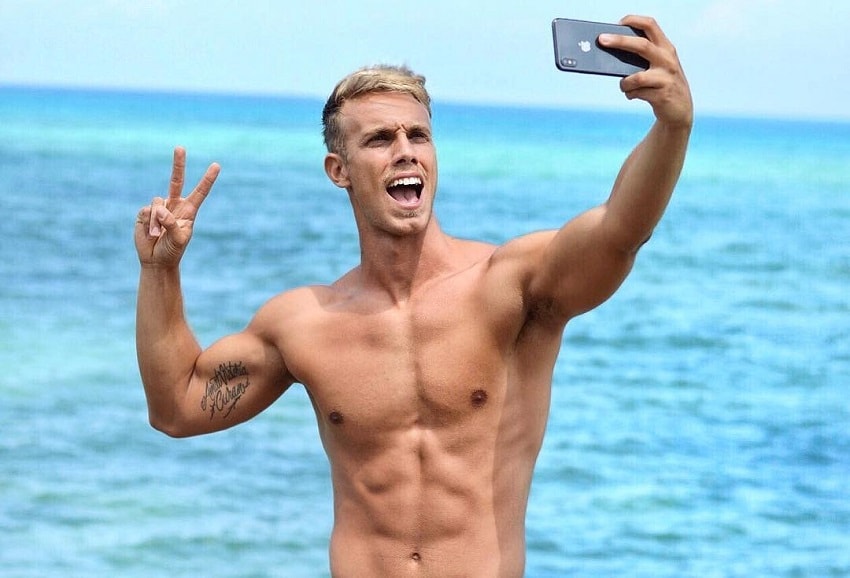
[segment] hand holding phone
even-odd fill
[[[641,30],[622,25],[556,18],[552,23],[553,39],[556,65],[559,70],[570,72],[625,77],[648,68],[649,62],[637,54],[621,50],[602,47],[597,40],[600,34],[613,34],[629,36],[645,36]]]

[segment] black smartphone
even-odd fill
[[[637,54],[617,49],[603,48],[597,41],[600,34],[606,33],[631,36],[646,37],[641,30],[622,25],[558,18],[553,20],[552,27],[556,66],[561,71],[624,77],[649,68],[649,62]]]

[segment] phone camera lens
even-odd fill
[[[561,58],[561,66],[569,68],[573,68],[577,66],[577,61],[574,59],[564,57],[566,58]]]

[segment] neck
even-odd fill
[[[377,287],[386,292],[395,303],[404,302],[424,283],[441,275],[449,269],[451,252],[449,247],[450,239],[441,229],[435,218],[432,218],[425,230],[419,233],[405,236],[394,236],[386,234],[376,235],[360,235],[361,255],[360,271],[362,283]]]

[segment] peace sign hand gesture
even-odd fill
[[[135,223],[134,238],[139,258],[143,266],[176,267],[179,263],[192,234],[194,220],[201,205],[208,195],[220,171],[220,167],[216,162],[210,165],[202,178],[188,197],[182,198],[186,159],[186,151],[181,146],[174,149],[172,172],[168,198],[155,197],[150,205],[143,207],[139,212]]]

